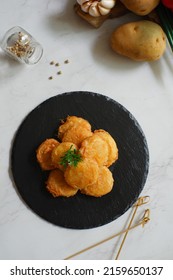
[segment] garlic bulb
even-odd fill
[[[81,6],[81,10],[89,14],[94,17],[102,16],[107,15],[114,6],[116,2],[116,0],[77,0],[78,4]]]

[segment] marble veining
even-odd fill
[[[52,0],[12,0],[0,1],[0,16],[1,20],[0,31],[0,39],[9,28],[18,25],[24,28],[29,32],[43,45],[44,53],[40,62],[33,66],[22,65],[7,57],[0,49],[0,167],[0,259],[62,259],[75,252],[91,245],[120,231],[126,227],[133,209],[130,209],[123,215],[116,220],[104,226],[88,230],[72,230],[55,226],[40,218],[27,207],[18,194],[14,185],[10,172],[10,155],[14,136],[20,124],[29,112],[45,100],[58,94],[74,91],[88,91],[100,93],[122,104],[135,118],[140,125],[146,137],[150,155],[149,173],[141,195],[150,195],[150,201],[148,205],[139,207],[135,222],[138,222],[147,206],[151,211],[151,220],[144,228],[140,227],[130,232],[120,255],[120,259],[173,259],[173,244],[172,240],[173,228],[173,186],[173,92],[172,88],[173,56],[168,45],[165,53],[159,61],[150,63],[138,63],[119,56],[112,52],[109,46],[109,39],[114,28],[123,22],[137,18],[130,15],[117,19],[106,21],[99,29],[95,29],[75,14],[73,7],[75,0],[66,0],[62,1]],[[114,259],[122,238],[115,238],[80,255],[75,259]],[[56,75],[56,69],[49,64],[52,59],[60,62],[60,67],[63,75]],[[62,64],[66,58],[71,62],[67,65]],[[47,78],[53,74],[53,81]]]

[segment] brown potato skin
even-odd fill
[[[63,172],[57,169],[50,171],[50,173],[48,179],[46,183],[46,187],[49,192],[55,197],[63,196],[66,197],[74,196],[77,192],[77,189],[75,189],[68,185],[64,178],[64,176]]]
[[[100,197],[107,194],[112,190],[114,182],[114,180],[111,172],[107,167],[103,166],[99,168],[99,173],[98,180],[93,184],[81,190],[82,193],[87,195],[96,197]]]
[[[55,168],[55,167],[52,161],[51,157],[52,151],[55,147],[59,145],[59,142],[56,140],[52,138],[48,139],[47,139],[41,143],[39,147],[37,148],[36,153],[37,160],[40,166],[43,170],[51,170]]]
[[[98,164],[94,161],[90,159],[83,159],[76,167],[72,166],[68,166],[65,171],[64,174],[65,179],[67,183],[71,186],[76,189],[82,189],[96,182],[98,178],[99,170]]]
[[[157,24],[153,22],[145,20],[140,21],[132,22],[124,24],[117,28],[113,33],[111,37],[111,46],[113,50],[119,54],[127,57],[134,60],[139,61],[154,61],[160,59],[164,52],[166,48],[166,37],[161,27]]]
[[[161,0],[120,0],[124,5],[126,8],[138,15],[142,15],[143,16],[148,14],[157,7],[160,1]]]

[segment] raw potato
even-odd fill
[[[160,1],[161,0],[121,0],[125,7],[136,14],[141,15],[146,15],[150,13],[154,8],[156,8]]]
[[[163,54],[165,50],[166,46],[166,36],[163,31],[161,27],[157,24],[150,21],[144,20],[142,21],[133,22],[122,25],[116,29],[113,33],[111,37],[111,46],[114,51],[120,54],[130,58],[137,61],[151,61],[158,60]]]

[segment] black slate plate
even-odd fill
[[[130,208],[137,199],[144,186],[148,174],[149,154],[146,139],[138,123],[132,115],[121,105],[115,101],[109,98],[99,94],[88,92],[72,92],[55,96],[47,100],[35,108],[24,120],[17,131],[12,148],[11,164],[13,177],[18,191],[23,199],[30,208],[42,218],[54,224],[64,227],[78,229],[84,229],[96,227],[109,223],[117,218]],[[92,124],[92,130],[102,128],[109,132],[116,141],[119,151],[119,158],[117,162],[111,166],[115,182],[113,190],[108,194],[100,198],[96,198],[83,195],[79,193],[75,196],[70,198],[54,198],[49,194],[45,188],[45,181],[49,173],[41,171],[36,160],[35,152],[37,147],[47,138],[56,137],[58,127],[61,119],[65,118],[68,115],[73,115],[80,116],[88,120]]]

